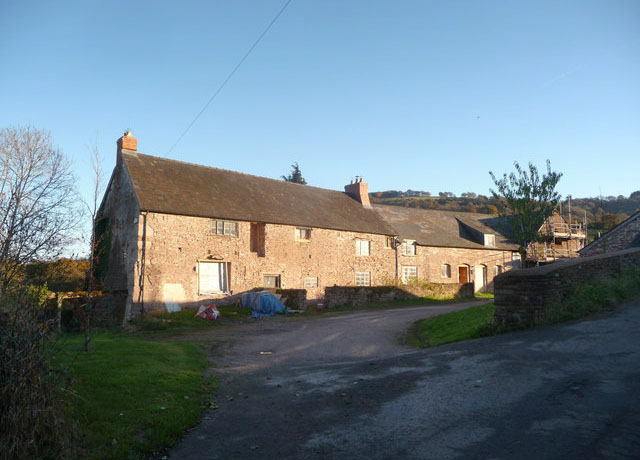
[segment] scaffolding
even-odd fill
[[[552,262],[560,258],[572,258],[579,257],[578,251],[585,246],[587,234],[587,224],[586,219],[582,222],[567,222],[558,214],[554,214],[542,225],[539,231],[542,241],[531,243],[527,251],[527,259],[535,264]]]

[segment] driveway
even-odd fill
[[[416,307],[331,316],[314,319],[262,321],[258,323],[183,338],[209,342],[221,379],[217,400],[218,409],[205,412],[201,425],[190,431],[168,456],[172,459],[284,458],[289,459],[344,459],[553,458],[638,458],[640,447],[640,301],[615,312],[579,322],[416,351],[400,345],[397,340],[409,323],[420,318],[471,305],[467,304],[442,307]]]

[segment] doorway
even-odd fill
[[[475,273],[474,286],[474,292],[483,292],[486,290],[487,280],[487,271],[485,265],[479,265],[474,268]]]
[[[469,282],[469,267],[465,265],[458,267],[458,282],[461,283],[465,283]]]

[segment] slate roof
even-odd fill
[[[302,226],[378,234],[395,235],[395,231],[374,210],[365,208],[358,202],[342,192],[282,181],[142,154],[122,149],[122,155],[132,181],[141,210],[181,215]]]
[[[604,243],[605,244],[609,237],[619,231],[627,225],[637,219],[640,219],[640,209],[622,222],[611,229],[605,233],[599,238],[584,247],[577,252],[582,253],[582,251],[589,252],[588,248],[592,249],[599,246]],[[638,233],[630,242],[627,248],[635,248],[640,247],[640,233]]]
[[[430,210],[384,205],[374,205],[374,209],[394,228],[401,239],[415,240],[417,244],[427,246],[449,247],[479,249],[502,249],[514,251],[518,250],[518,244],[509,238],[509,226],[505,219],[495,216],[485,214],[448,211]],[[494,234],[496,242],[495,248],[486,247],[474,233],[473,230],[481,233]]]

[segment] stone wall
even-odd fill
[[[556,262],[552,264],[524,270],[516,270],[496,277],[494,294],[495,300],[496,317],[499,321],[517,323],[522,321],[537,320],[541,319],[547,307],[562,300],[572,288],[591,278],[612,276],[625,269],[633,267],[640,267],[640,248],[609,253],[577,259],[568,259]]]
[[[483,266],[486,272],[486,287],[483,291],[493,291],[493,280],[496,269],[501,273],[519,267],[520,261],[512,262],[513,251],[494,249],[477,249],[421,246],[417,246],[415,256],[404,256],[399,247],[399,277],[402,273],[402,266],[417,266],[419,279],[435,283],[446,283],[475,282],[475,266]],[[468,279],[459,280],[458,275],[459,266],[466,266],[468,270]],[[450,277],[442,277],[442,264],[450,264]]]
[[[271,224],[264,225],[264,254],[253,252],[250,239],[251,222],[238,222],[238,236],[219,235],[211,233],[211,219],[205,218],[172,215],[149,212],[145,222],[141,217],[138,234],[146,236],[140,239],[140,261],[144,260],[143,273],[145,311],[164,311],[178,307],[193,307],[221,296],[200,296],[198,289],[198,262],[226,262],[230,266],[229,289],[233,295],[264,285],[264,275],[280,275],[280,289],[305,289],[310,299],[322,298],[325,286],[338,285],[355,285],[355,274],[359,271],[370,272],[372,284],[381,284],[395,277],[395,250],[384,248],[385,236],[344,231],[313,228],[309,241],[295,240],[295,226]],[[370,241],[370,256],[356,256],[356,242],[359,238]],[[305,286],[305,278],[317,278],[317,287]]]
[[[633,247],[640,247],[640,211],[629,218],[629,219],[607,233],[597,240],[580,251],[581,256],[586,257],[604,253],[626,249]]]
[[[370,303],[398,300],[407,300],[425,297],[433,297],[441,299],[468,299],[474,297],[473,283],[460,284],[456,283],[421,283],[417,285],[393,286],[356,287],[350,286],[335,286],[325,288],[324,307],[329,308],[344,305],[362,305]]]
[[[123,318],[138,315],[131,311],[133,307],[132,301],[137,300],[138,292],[135,288],[137,275],[137,262],[140,258],[138,240],[143,236],[138,234],[140,212],[134,190],[129,176],[122,161],[118,161],[106,193],[99,218],[105,219],[97,228],[104,228],[106,232],[98,236],[100,244],[104,244],[108,251],[105,260],[98,259],[96,264],[106,266],[106,272],[102,274],[102,280],[103,290],[107,292],[128,293],[124,298],[124,309]]]

